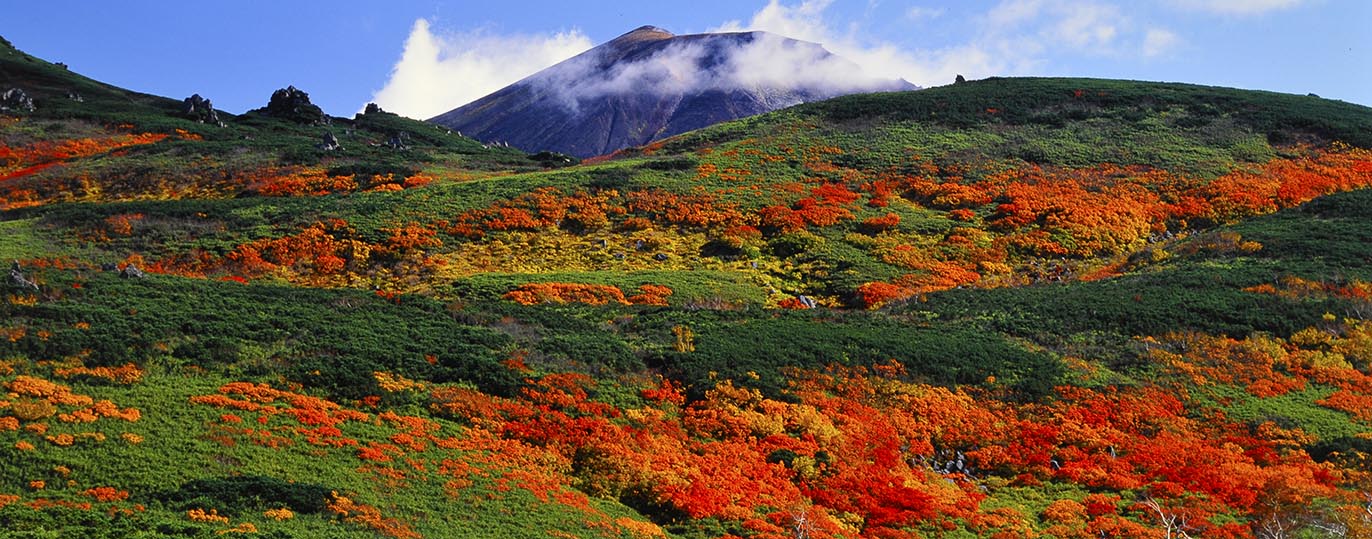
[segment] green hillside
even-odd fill
[[[319,117],[308,107],[217,114],[223,127],[185,117],[181,102],[111,88],[3,45],[0,49],[0,89],[23,88],[37,109],[0,113],[0,257],[17,265],[0,294],[0,537],[1177,537],[1260,537],[1278,525],[1296,537],[1372,534],[1363,496],[1372,493],[1372,227],[1372,108],[1310,97],[1188,85],[1090,79],[991,79],[904,93],[852,96],[731,122],[583,163],[486,146],[442,129],[373,109],[349,119]],[[342,149],[319,147],[332,132]]]

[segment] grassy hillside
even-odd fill
[[[181,117],[180,103],[106,86],[0,46],[0,87],[24,87],[38,110],[0,116],[0,258],[17,261],[19,278],[0,283],[0,528],[12,537],[799,537],[1268,537],[1279,527],[1298,537],[1372,534],[1363,496],[1372,493],[1372,283],[1372,109],[1323,99],[1188,85],[1081,79],[990,79],[908,93],[853,96],[729,123],[576,165],[555,155],[525,156],[380,111],[312,123],[251,111],[212,126]],[[325,131],[335,133],[343,149],[320,149]]]

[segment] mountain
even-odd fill
[[[882,80],[867,75],[856,65],[829,52],[819,45],[761,32],[701,34],[677,36],[657,27],[644,26],[477,100],[429,120],[483,141],[506,143],[529,152],[550,151],[581,157],[602,155],[732,119],[741,118],[798,104],[852,93],[909,90],[917,88],[902,80]]]
[[[1366,498],[1372,487],[1372,126],[1372,108],[1312,97],[1182,84],[1074,78],[995,78],[913,92],[851,95],[722,123],[579,165],[493,147],[373,108],[353,118],[322,118],[299,89],[283,88],[261,109],[202,123],[179,102],[109,87],[3,46],[0,90],[22,89],[34,103],[0,112],[0,314],[0,528],[4,537],[212,537],[467,538],[530,536],[626,539],[980,537],[1372,537]]]

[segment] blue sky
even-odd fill
[[[1372,27],[1372,2],[1361,0],[1011,0],[977,1],[805,0],[693,0],[689,2],[521,1],[360,1],[297,2],[256,0],[188,2],[155,0],[101,1],[45,0],[7,3],[0,34],[22,49],[102,81],[140,91],[177,98],[199,93],[213,99],[217,107],[235,113],[264,105],[273,90],[291,84],[306,90],[328,113],[347,116],[369,101],[421,119],[454,108],[555,62],[642,25],[655,25],[679,34],[723,30],[761,29],[821,43],[877,75],[905,78],[923,86],[946,84],[959,72],[973,79],[993,75],[1081,76],[1189,82],[1324,96],[1372,106],[1372,39],[1363,28]]]

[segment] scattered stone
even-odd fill
[[[67,90],[67,98],[72,101],[79,103],[84,103],[84,98],[80,94],[71,90]]]
[[[816,300],[808,296],[804,295],[799,295],[795,297],[799,303],[803,306],[809,309],[813,309],[818,307],[818,304]]]
[[[23,273],[18,261],[14,261],[10,269],[9,280],[11,285],[18,288],[31,290],[35,292],[39,291],[39,286],[33,281],[27,278]]]
[[[546,151],[542,151],[535,154],[530,155],[529,159],[538,163],[545,168],[558,168],[573,165],[579,163],[580,161],[568,155],[555,152]]]
[[[341,143],[332,132],[326,131],[323,136],[322,142],[317,146],[324,151],[332,151],[342,149]]]
[[[226,125],[219,119],[210,99],[203,98],[198,94],[193,94],[192,96],[184,99],[182,111],[183,115],[190,119],[203,123],[224,127]]]
[[[286,88],[275,90],[265,110],[268,115],[302,124],[317,125],[330,123],[321,108],[311,103],[307,93],[290,85]]]
[[[10,88],[0,95],[0,111],[27,112],[34,112],[36,107],[32,98],[20,88]]]
[[[395,150],[405,150],[409,148],[408,142],[409,144],[410,137],[408,133],[403,131],[394,133],[385,144],[389,147]]]
[[[623,260],[626,258],[626,254],[622,252],[615,252],[612,257],[616,260]]]
[[[126,279],[143,279],[147,276],[145,273],[133,264],[127,264],[120,273],[120,277]]]
[[[654,260],[659,261],[667,261],[670,257],[665,253],[658,253],[653,256]]]

